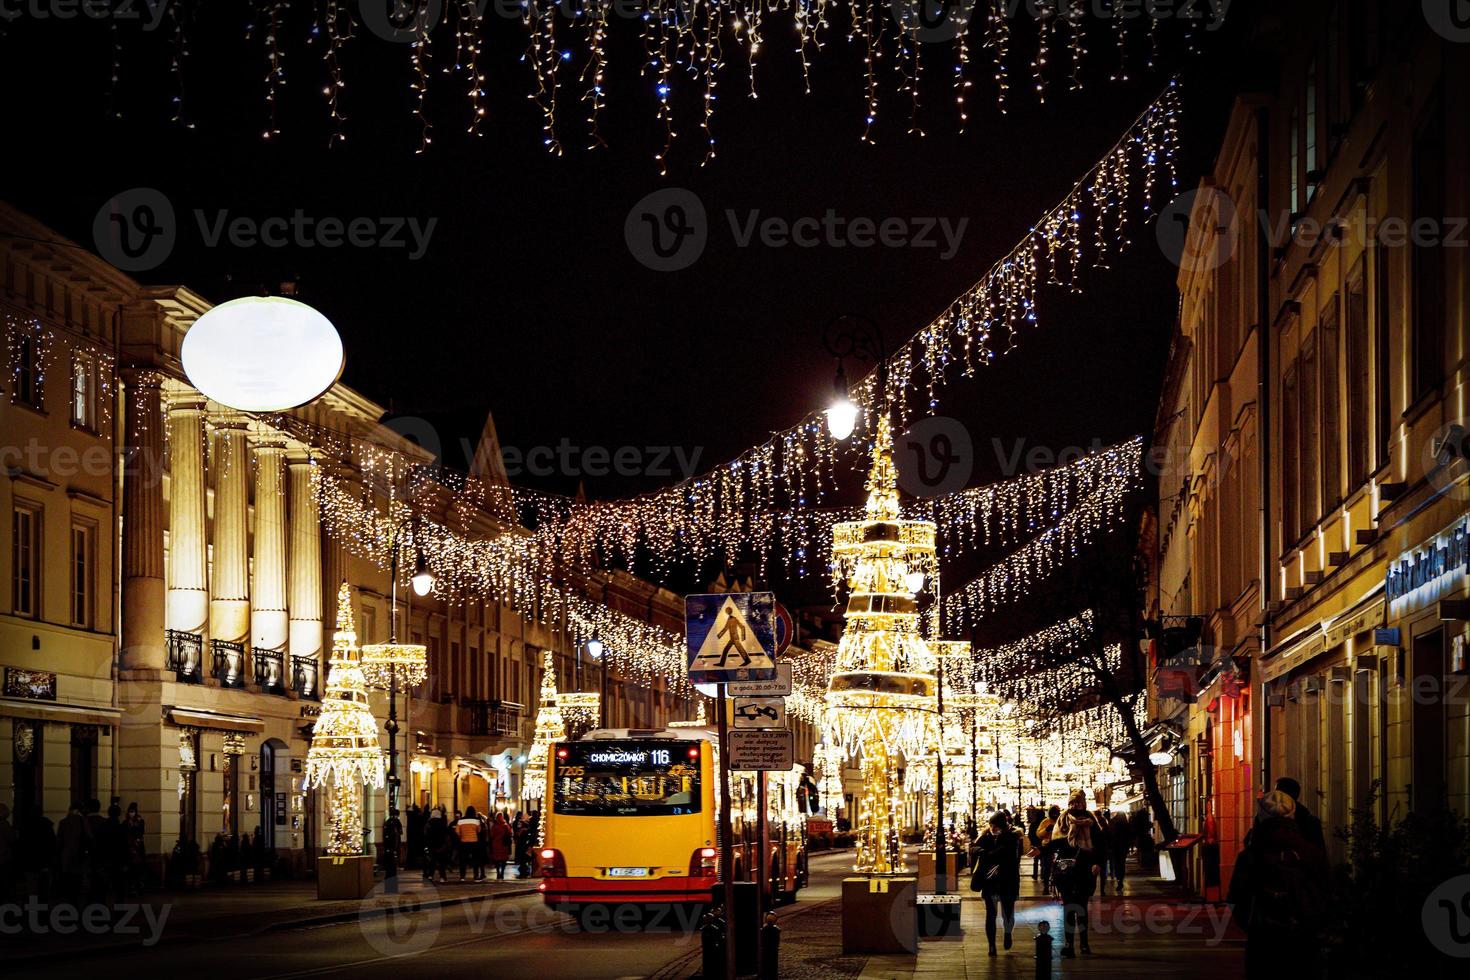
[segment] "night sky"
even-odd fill
[[[185,68],[184,112],[196,129],[171,124],[167,37],[130,35],[122,49],[117,119],[107,118],[108,34],[103,24],[13,21],[0,39],[9,113],[6,199],[76,241],[90,245],[93,216],[110,196],[141,185],[165,192],[179,217],[178,243],[162,266],[136,275],[147,283],[183,283],[218,302],[288,279],[339,327],[347,348],[346,382],[399,413],[431,419],[451,447],[493,411],[505,446],[679,446],[707,469],[827,401],[834,367],[821,342],[822,325],[842,313],[860,314],[881,323],[892,346],[919,329],[1011,248],[1038,215],[1057,201],[1163,87],[1167,68],[1183,71],[1186,111],[1182,190],[1211,165],[1228,102],[1210,66],[1239,43],[1230,29],[1197,36],[1201,51],[1191,57],[1174,38],[1158,71],[1110,85],[1111,51],[1092,56],[1081,93],[1067,93],[1064,71],[1055,72],[1045,106],[1030,92],[1026,38],[1017,37],[1009,115],[996,112],[987,53],[974,54],[968,133],[956,135],[946,50],[928,62],[919,137],[907,136],[907,104],[886,79],[876,145],[861,143],[863,78],[857,50],[836,33],[814,69],[814,94],[803,96],[795,54],[769,46],[758,100],[747,99],[738,69],[720,87],[717,160],[702,168],[696,92],[677,102],[681,134],[662,178],[652,157],[662,142],[650,80],[636,77],[636,38],[616,33],[602,131],[611,149],[586,151],[575,88],[563,92],[564,157],[545,153],[518,26],[492,24],[484,136],[464,135],[468,112],[459,82],[436,74],[453,45],[438,43],[429,100],[436,140],[420,155],[404,50],[365,38],[348,50],[347,143],[330,148],[319,50],[304,47],[305,24],[286,28],[287,82],[278,102],[281,137],[264,141],[263,49],[243,39],[243,16],[222,11],[200,21]],[[1150,430],[1177,308],[1174,274],[1148,227],[1135,226],[1134,247],[1079,298],[1051,291],[1017,351],[977,377],[946,389],[940,411],[964,420],[977,448],[973,485],[993,480],[1018,439],[1045,450],[1114,442]],[[410,260],[405,250],[206,247],[195,210],[263,218],[273,215],[438,219],[422,259]],[[727,216],[821,217],[830,209],[842,217],[968,219],[954,256],[945,260],[942,248],[738,248]],[[648,193],[675,186],[698,194],[709,218],[709,242],[698,262],[679,272],[653,272],[630,255],[623,232],[630,208]],[[668,478],[586,480],[590,496],[610,496],[669,483]],[[570,492],[578,481],[563,475],[525,483]]]

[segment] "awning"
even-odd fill
[[[19,699],[0,698],[0,716],[62,724],[87,725],[109,727],[117,725],[122,712],[117,708],[70,705]]]
[[[179,727],[260,734],[264,732],[265,724],[261,718],[229,714],[202,709],[171,707],[167,709],[167,719]]]

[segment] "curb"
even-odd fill
[[[163,936],[151,947],[138,942],[113,943],[78,947],[66,947],[31,953],[6,955],[6,963],[17,965],[46,961],[73,960],[139,950],[154,950],[166,945],[179,945],[247,940],[277,931],[330,925],[385,916],[403,911],[409,912],[450,907],[485,900],[492,901],[538,894],[537,888],[530,887],[504,891],[458,896],[399,906],[377,905],[364,905],[358,909],[276,921],[253,930],[225,935],[200,935],[190,932]]]

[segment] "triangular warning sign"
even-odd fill
[[[764,669],[773,667],[774,663],[766,654],[756,633],[733,599],[726,596],[716,616],[714,625],[705,636],[691,666],[707,669],[733,669],[743,668]]]

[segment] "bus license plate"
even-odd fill
[[[609,877],[645,877],[648,873],[648,867],[613,867],[609,869]]]

